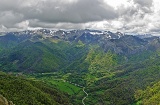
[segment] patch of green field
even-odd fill
[[[96,91],[96,94],[102,94],[106,91],[102,90],[98,90],[100,91]]]
[[[69,83],[67,80],[66,82],[64,78],[63,80],[63,76],[59,74],[53,73],[43,73],[39,74],[36,74],[28,76],[26,76],[30,79],[40,80],[51,85],[53,85],[57,88],[63,92],[65,92],[71,95],[76,95],[80,93],[81,90],[82,92],[82,88],[78,86],[74,85],[76,84]]]
[[[64,92],[66,92],[71,95],[76,94],[78,94],[81,90],[82,92],[82,88],[79,87],[64,81],[60,80],[46,80],[53,85],[54,85],[59,89]]]

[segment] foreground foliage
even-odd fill
[[[66,105],[70,104],[68,97],[68,95],[61,92],[53,87],[52,88],[41,82],[28,80],[24,79],[20,77],[16,77],[0,73],[0,93],[4,96],[9,100],[11,100],[14,104],[19,105],[51,105],[66,104]]]

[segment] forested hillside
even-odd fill
[[[137,105],[139,102],[139,104],[148,105],[159,105],[160,103],[160,97],[159,99],[160,95],[160,82],[155,83],[153,86],[148,86],[146,89],[142,90],[137,90],[135,96],[137,101]]]
[[[69,95],[66,94],[61,92],[57,89],[39,81],[34,81],[26,79],[20,76],[17,77],[0,72],[0,91],[1,95],[2,95],[9,100],[10,100],[16,105],[57,105],[62,104],[69,105],[70,103]]]

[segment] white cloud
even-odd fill
[[[15,24],[16,27],[22,29],[26,29],[24,30],[28,29],[29,25],[29,21],[28,20],[24,20],[26,21],[23,21],[19,23]]]
[[[7,29],[4,25],[0,25],[0,31],[3,32],[7,31]]]
[[[153,8],[154,13],[156,13],[160,12],[160,1],[158,0],[153,0],[153,5],[152,10]]]
[[[133,1],[131,0],[119,0],[121,1],[117,0],[104,0],[105,3],[108,4],[116,9],[116,10],[120,8],[118,7],[122,7],[122,6],[126,8],[132,5],[133,3]]]
[[[111,24],[114,29],[119,29],[123,27],[123,23],[120,21],[112,21]]]

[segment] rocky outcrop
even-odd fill
[[[0,105],[16,105],[14,104],[13,103],[12,101],[8,101],[6,98],[1,95],[0,96]]]

